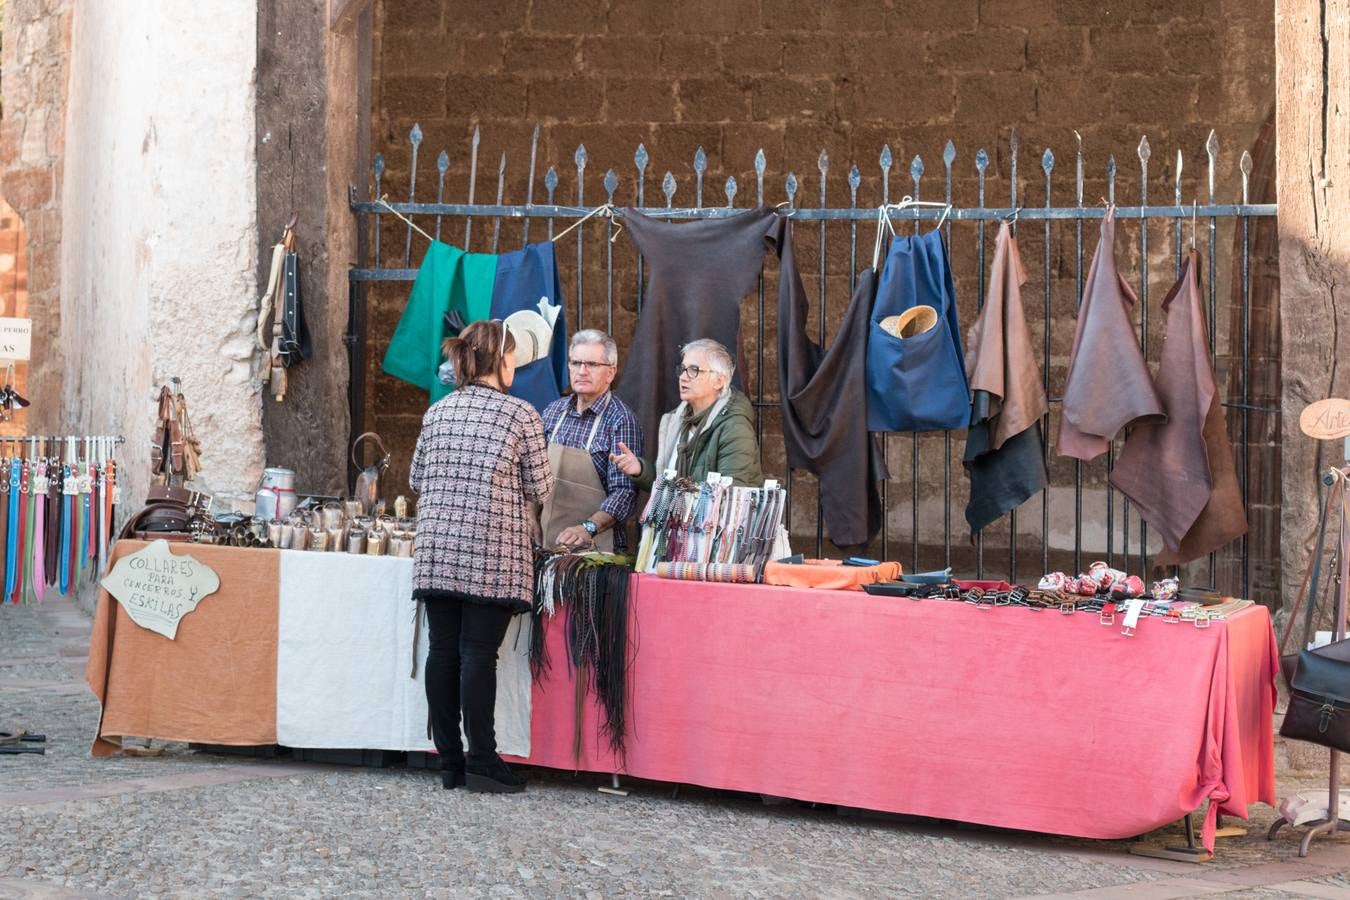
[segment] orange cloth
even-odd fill
[[[897,562],[884,562],[874,566],[844,566],[839,560],[808,560],[801,564],[769,562],[765,566],[763,583],[773,585],[806,588],[843,590],[861,590],[863,585],[896,580],[902,575],[902,566]]]
[[[267,745],[276,743],[276,689],[278,623],[278,551],[177,543],[170,546],[174,555],[189,555],[216,571],[222,580],[219,591],[208,596],[181,620],[174,641],[135,624],[112,595],[100,589],[90,641],[86,678],[103,709],[91,755],[108,756],[119,750],[122,735],[229,745]],[[146,543],[121,539],[113,550],[112,563],[143,548]]]

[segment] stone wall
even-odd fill
[[[65,118],[73,5],[67,0],[7,0],[4,8],[3,77],[0,81],[3,116],[0,120],[0,194],[22,222],[23,247],[19,254],[26,277],[26,310],[33,320],[33,359],[25,374],[31,406],[24,416],[24,426],[34,432],[53,433],[67,430],[61,388],[65,355],[60,313],[60,264],[63,219],[61,205],[65,140]],[[9,274],[0,274],[0,291]]]
[[[64,215],[60,259],[61,341],[68,350],[61,393],[63,421],[70,429],[124,434],[128,497],[143,497],[148,475],[148,447],[157,388],[171,377],[180,377],[204,452],[198,485],[217,494],[251,496],[264,458],[253,334],[257,284],[254,87],[256,20],[229,0],[206,0],[168,27],[159,4],[80,4],[74,19],[68,101],[65,109],[66,157],[59,197]]]
[[[1279,485],[1283,496],[1282,524],[1285,597],[1295,596],[1314,542],[1319,508],[1326,500],[1319,480],[1328,467],[1343,464],[1344,449],[1339,441],[1315,442],[1300,432],[1298,415],[1307,404],[1325,397],[1350,397],[1350,370],[1344,362],[1348,344],[1339,335],[1350,326],[1350,310],[1344,293],[1350,281],[1350,160],[1345,151],[1350,141],[1350,70],[1347,66],[1347,50],[1350,46],[1350,3],[1345,0],[1277,0],[1276,9],[1278,54],[1277,115],[1282,125],[1277,166],[1280,203],[1280,308],[1282,349],[1283,464]]]
[[[789,170],[800,178],[799,205],[819,203],[821,149],[828,153],[827,203],[846,205],[848,165],[860,168],[859,206],[876,205],[882,194],[877,158],[884,144],[894,151],[890,198],[914,191],[908,168],[916,154],[924,160],[923,196],[941,196],[945,142],[956,145],[954,201],[976,204],[975,149],[990,152],[986,202],[1006,206],[1011,190],[1009,131],[1018,129],[1018,202],[1045,204],[1041,154],[1048,146],[1055,154],[1053,202],[1072,204],[1075,128],[1086,152],[1085,205],[1104,195],[1107,154],[1118,161],[1117,202],[1139,202],[1139,137],[1150,138],[1149,200],[1171,203],[1177,149],[1183,150],[1184,199],[1206,199],[1204,142],[1212,127],[1222,142],[1216,192],[1221,202],[1238,199],[1238,156],[1255,145],[1273,104],[1273,19],[1269,9],[1239,0],[1210,3],[1043,0],[917,4],[903,0],[872,6],[789,0],[754,0],[736,4],[517,0],[490,3],[425,1],[377,4],[374,86],[374,147],[388,163],[381,188],[397,199],[407,196],[411,126],[422,126],[418,199],[437,192],[436,153],[448,151],[445,197],[462,202],[467,195],[470,133],[480,125],[476,200],[495,198],[498,166],[505,153],[504,197],[523,202],[532,130],[541,127],[533,199],[544,200],[543,173],[552,164],[560,174],[557,202],[577,203],[574,151],[583,142],[588,150],[584,203],[604,199],[601,178],[610,167],[621,177],[616,202],[634,201],[634,149],[642,142],[652,158],[646,176],[647,203],[663,204],[659,181],[668,169],[677,178],[676,207],[694,203],[693,150],[706,150],[703,203],[722,205],[724,180],[734,175],[742,208],[755,202],[754,154],[765,150],[765,201],[779,202]],[[920,437],[917,468],[908,435],[888,441],[892,471],[888,552],[909,563],[917,517],[920,565],[973,562],[963,523],[965,480],[959,464],[960,440]],[[1053,228],[1048,255],[1040,223],[1022,224],[1019,235],[1035,332],[1050,321],[1049,376],[1057,395],[1072,338],[1078,254],[1072,225]],[[612,326],[622,345],[633,324],[636,276],[632,251],[624,237],[614,243],[614,280],[605,278],[603,226],[587,226],[579,280],[574,235],[561,248],[569,311],[587,325]],[[371,292],[366,417],[407,458],[426,399],[418,392],[379,373],[378,364],[407,296],[407,284]],[[868,261],[873,232],[871,223],[858,226],[856,258],[847,225],[828,227],[825,258],[826,337],[848,301],[850,270]],[[1233,386],[1234,224],[1217,228],[1216,304],[1221,381]],[[1155,363],[1162,339],[1160,301],[1173,278],[1174,225],[1157,222],[1150,227],[1148,353]],[[1055,462],[1049,519],[1052,565],[1073,563],[1075,467]],[[976,228],[958,223],[951,239],[963,324],[974,320],[979,282]],[[1106,545],[1105,467],[1083,466],[1084,554],[1099,554]],[[1037,498],[1018,517],[1020,573],[1041,569],[1041,509]],[[425,242],[385,216],[381,248],[386,264],[416,264]],[[773,348],[775,266],[767,270],[763,400],[776,399]],[[795,477],[794,532],[813,549],[814,484],[808,477]],[[1116,497],[1112,532],[1119,562],[1127,545],[1137,568],[1139,523]],[[818,226],[798,228],[799,263],[808,286],[819,285]],[[1138,227],[1121,224],[1119,263],[1137,285],[1141,281]],[[993,570],[1008,566],[1009,525],[1003,521],[986,532],[986,564]],[[775,412],[766,408],[764,451],[767,468],[784,471]],[[757,359],[757,303],[745,306],[749,358]],[[1267,521],[1253,538],[1253,553],[1271,554],[1278,541]],[[469,249],[491,251],[494,225],[480,220]],[[499,246],[518,247],[522,230],[510,221],[500,227]],[[1095,246],[1096,226],[1083,227],[1083,266]],[[461,222],[437,223],[458,244],[465,235]],[[1271,476],[1251,479],[1279,501]],[[761,395],[757,371],[748,373],[752,395]],[[952,503],[948,542],[943,506]],[[918,510],[911,500],[916,468]]]

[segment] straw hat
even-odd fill
[[[521,310],[511,314],[503,321],[515,340],[516,367],[524,366],[548,356],[552,343],[554,326],[561,308],[548,302],[548,297],[541,297],[538,304],[539,310]]]
[[[880,327],[897,338],[912,338],[932,330],[937,325],[938,314],[935,308],[925,305],[919,305],[906,310],[902,314],[885,317],[880,321]]]

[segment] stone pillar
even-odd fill
[[[1350,293],[1350,0],[1276,0],[1279,245],[1282,367],[1282,579],[1286,604],[1292,601],[1300,583],[1314,539],[1319,501],[1319,474],[1342,459],[1339,442],[1316,443],[1300,433],[1299,414],[1308,403],[1330,396],[1350,397],[1350,336]]]
[[[289,372],[289,387],[284,401],[276,402],[268,392],[263,399],[267,463],[296,469],[299,489],[341,495],[347,488],[346,462],[350,428],[348,409],[348,348],[344,339],[348,324],[347,268],[355,259],[355,224],[348,207],[347,189],[357,179],[358,151],[369,144],[369,52],[372,12],[368,0],[331,0],[327,4],[304,0],[262,0],[258,5],[257,132],[258,282],[266,284],[271,249],[292,214],[296,215],[304,309],[313,344],[313,357]]]
[[[128,503],[138,503],[146,491],[156,388],[172,376],[180,376],[203,452],[199,486],[214,493],[251,495],[264,460],[259,391],[253,337],[258,241],[255,177],[254,73],[256,58],[256,17],[233,0],[199,0],[189,14],[166,19],[163,4],[80,3],[75,10],[65,131],[68,139],[60,198],[64,216],[61,249],[61,343],[67,350],[62,389],[65,425],[71,429],[124,434]]]

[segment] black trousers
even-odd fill
[[[485,763],[496,759],[495,712],[497,654],[513,613],[505,607],[446,597],[425,600],[429,629],[429,649],[425,669],[425,683],[434,743],[446,769],[463,760],[464,749],[461,742],[460,719],[462,710],[469,762]]]

